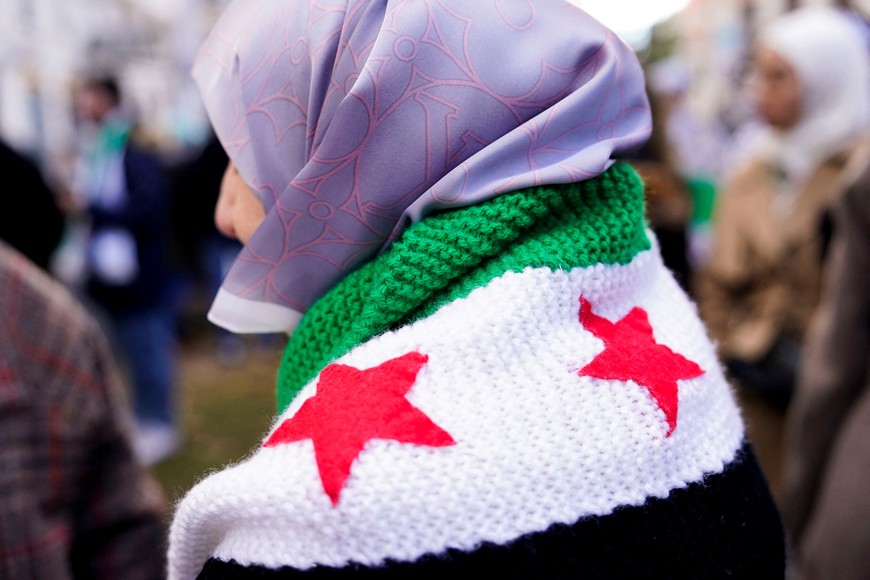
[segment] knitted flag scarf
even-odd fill
[[[292,331],[303,313],[346,275],[378,256],[409,224],[436,210],[469,206],[504,193],[536,185],[577,182],[603,173],[617,155],[636,149],[649,135],[651,124],[641,69],[631,50],[603,26],[565,0],[319,0],[315,2],[283,0],[235,0],[201,50],[194,72],[216,133],[244,179],[263,203],[267,216],[229,272],[209,315],[214,322],[237,332]]]
[[[739,413],[695,310],[664,266],[643,225],[642,183],[628,166],[618,163],[597,178],[574,184],[528,188],[466,208],[432,215],[409,228],[387,252],[343,280],[309,310],[288,345],[279,383],[280,413],[258,449],[246,460],[204,480],[181,502],[171,531],[170,578],[441,578],[639,578],[783,577],[784,545],[778,515],[748,445]]]

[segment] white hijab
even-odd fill
[[[867,131],[870,120],[870,60],[867,46],[857,24],[841,11],[825,7],[808,7],[788,13],[776,19],[760,32],[759,44],[773,50],[791,65],[798,76],[803,92],[803,108],[801,118],[796,125],[784,131],[767,128],[760,137],[756,151],[784,169],[792,186],[804,182],[823,161],[848,146]]]

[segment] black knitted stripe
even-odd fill
[[[554,525],[545,531],[526,535],[505,545],[485,543],[470,553],[452,549],[437,555],[426,555],[413,562],[388,561],[378,568],[353,564],[341,568],[322,567],[300,570],[288,567],[272,569],[210,559],[199,576],[201,580],[256,578],[272,580],[299,579],[309,580],[431,578],[459,579],[484,577],[530,579],[545,578],[756,578],[763,579],[782,578],[784,574],[784,543],[779,516],[751,450],[747,444],[722,473],[709,476],[702,481],[672,492],[667,499],[653,498],[641,506],[624,507],[607,516],[584,518],[572,525]]]

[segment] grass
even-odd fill
[[[173,503],[182,497],[193,484],[209,472],[241,460],[257,447],[271,425],[275,409],[275,379],[281,353],[278,347],[260,347],[252,342],[246,342],[247,352],[245,360],[236,366],[227,366],[220,363],[215,350],[209,343],[185,347],[180,365],[179,396],[181,426],[184,438],[183,445],[179,452],[156,466],[154,472],[166,493],[167,500]]]

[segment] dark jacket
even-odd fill
[[[92,220],[92,236],[108,228],[122,228],[132,235],[136,244],[138,264],[138,274],[130,284],[118,286],[106,283],[92,275],[88,283],[89,294],[101,305],[111,311],[126,311],[156,307],[168,301],[168,293],[170,270],[168,264],[168,240],[169,220],[167,186],[163,165],[154,153],[131,142],[126,149],[124,159],[124,171],[127,189],[127,203],[118,208],[109,208],[95,203],[89,209]]]

